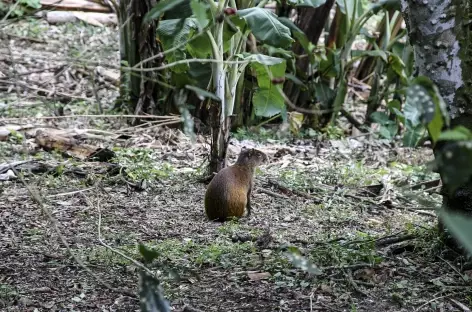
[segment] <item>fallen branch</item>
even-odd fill
[[[271,185],[275,186],[283,192],[286,193],[292,193],[299,196],[309,199],[314,201],[315,204],[321,204],[322,202],[322,200],[313,195],[297,190],[293,190],[288,188],[273,180],[269,179],[266,181]]]

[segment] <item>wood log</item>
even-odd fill
[[[56,10],[62,10],[69,11],[73,10],[78,11],[97,12],[106,13],[110,13],[113,11],[109,7],[101,5],[101,4],[85,0],[40,0],[40,4],[44,7],[49,8],[53,8]]]
[[[58,24],[70,22],[76,22],[79,20],[81,20],[92,25],[98,26],[111,25],[117,25],[118,23],[116,14],[101,13],[93,12],[85,12],[63,11],[50,11],[46,13],[46,20],[51,24]]]

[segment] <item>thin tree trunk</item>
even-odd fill
[[[209,162],[210,160],[209,169],[210,173],[218,172],[226,166],[226,157],[227,145],[229,140],[230,128],[230,119],[229,117],[223,119],[222,121],[221,114],[225,114],[221,110],[221,104],[212,100],[210,108],[210,123],[211,129],[212,143],[210,153]]]
[[[451,126],[463,125],[472,131],[472,81],[468,75],[472,72],[472,48],[470,44],[470,39],[472,34],[469,24],[471,14],[472,0],[454,0],[450,1],[436,0],[431,0],[427,3],[410,0],[402,0],[402,10],[409,32],[409,38],[414,47],[416,74],[429,77],[437,86],[446,103],[451,119]],[[459,211],[472,216],[472,180],[451,192],[450,186],[444,182],[443,191],[443,209]],[[443,152],[449,143],[435,145],[435,153],[436,157]],[[440,167],[439,171],[444,181],[444,177]],[[444,228],[440,221],[440,229]]]

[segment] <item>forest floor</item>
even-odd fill
[[[134,128],[120,136],[112,136],[128,126],[121,119],[80,116],[96,113],[98,98],[105,113],[111,106],[119,90],[112,84],[100,79],[100,90],[93,92],[94,62],[119,65],[117,31],[111,28],[97,28],[76,24],[50,26],[40,20],[28,20],[2,28],[9,36],[0,39],[0,137],[5,139],[5,131],[11,133],[5,141],[0,140],[0,167],[11,162],[28,160],[17,166],[23,178],[0,181],[0,311],[138,311],[138,268],[116,251],[140,261],[137,244],[142,243],[159,254],[150,267],[159,279],[174,311],[183,311],[184,307],[210,311],[465,311],[472,301],[470,282],[472,270],[465,270],[461,259],[443,245],[437,235],[437,219],[431,207],[440,203],[435,174],[429,172],[426,165],[433,158],[429,148],[409,149],[366,136],[344,138],[334,133],[329,138],[279,139],[268,131],[255,136],[246,131],[236,132],[229,148],[230,163],[234,161],[241,146],[254,146],[268,154],[271,162],[258,170],[253,198],[254,210],[251,218],[219,224],[206,221],[203,210],[204,184],[196,181],[202,174],[208,149],[208,138],[198,135],[195,143],[177,130],[162,127]],[[37,134],[30,130],[48,129],[81,130],[87,135],[77,140],[114,151],[113,165],[126,169],[127,176],[107,169],[110,164],[68,158],[59,153],[38,148]],[[300,252],[310,263],[292,262],[292,252]],[[29,192],[29,187],[52,217],[46,216]],[[69,117],[46,119],[59,110]],[[68,253],[64,240],[77,259],[86,266],[87,271]],[[430,182],[425,189],[417,189],[422,182]],[[127,183],[145,180],[146,184]]]

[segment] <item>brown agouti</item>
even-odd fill
[[[242,217],[246,206],[248,211],[247,216],[249,217],[251,213],[250,195],[253,187],[253,183],[255,168],[264,162],[268,161],[267,155],[260,151],[255,149],[249,149],[243,148],[235,164],[219,171],[212,180],[208,186],[205,196],[205,211],[209,220],[222,222],[226,220],[230,217]]]

